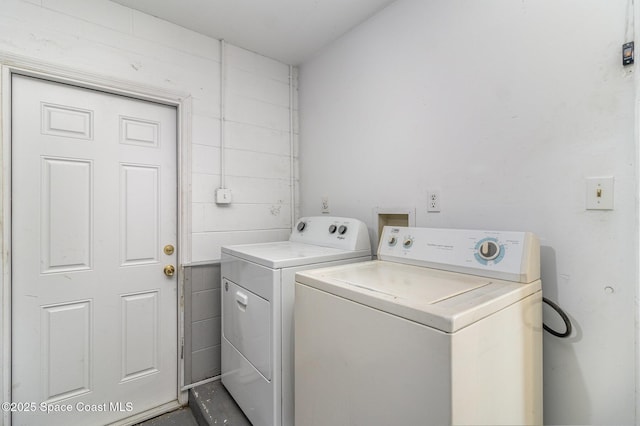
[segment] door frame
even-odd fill
[[[12,402],[11,359],[11,288],[11,225],[11,80],[13,75],[23,75],[129,97],[176,107],[176,150],[178,195],[177,204],[177,289],[177,366],[176,401],[136,415],[116,424],[128,425],[153,417],[187,403],[189,393],[183,390],[184,372],[184,302],[184,266],[191,263],[191,139],[192,96],[187,93],[173,92],[157,87],[129,81],[115,79],[71,69],[21,56],[2,54],[0,59],[0,163],[2,170],[0,177],[0,246],[2,250],[0,277],[0,346],[0,396],[2,402]],[[11,424],[11,412],[3,409],[0,418],[0,426]]]

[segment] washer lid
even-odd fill
[[[289,241],[239,245],[222,247],[222,251],[223,255],[230,255],[274,269],[299,266],[359,257],[368,257],[370,260],[370,251],[364,250],[347,250]]]
[[[530,284],[524,284],[428,268],[382,261],[366,262],[312,270],[296,273],[296,282],[336,295],[445,332],[452,333],[496,312],[541,289],[540,280]]]

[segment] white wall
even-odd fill
[[[0,0],[0,57],[18,56],[73,70],[190,95],[193,103],[192,128],[192,203],[192,237],[191,258],[192,262],[217,260],[220,256],[220,246],[225,244],[286,239],[290,233],[291,219],[289,144],[289,69],[287,65],[237,47],[227,45],[226,128],[226,186],[232,190],[234,203],[221,208],[215,204],[215,190],[220,184],[220,47],[218,41],[105,0]]]
[[[328,196],[332,214],[359,217],[373,228],[375,207],[415,207],[417,226],[535,231],[541,239],[544,295],[562,305],[573,321],[575,331],[570,339],[561,340],[544,333],[545,424],[632,424],[635,420],[635,328],[637,275],[636,156],[634,133],[634,68],[621,67],[621,45],[625,40],[630,0],[481,0],[399,0],[300,67],[300,152],[301,214],[320,214],[321,196]],[[615,175],[615,211],[585,211],[585,177]],[[441,190],[441,213],[426,213],[426,192],[431,189]],[[561,328],[549,312],[545,311],[546,322]]]

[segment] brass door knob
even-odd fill
[[[172,265],[166,265],[164,268],[164,273],[165,275],[170,277],[174,275],[175,271],[175,267]]]

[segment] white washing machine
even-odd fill
[[[288,241],[269,243],[228,246],[222,248],[222,328],[221,351],[222,382],[251,422],[256,426],[277,425],[293,425],[294,418],[293,395],[293,314],[295,273],[304,269],[371,260],[371,245],[365,223],[355,219],[323,216],[302,218],[298,222]]]
[[[378,250],[378,261],[304,271],[296,274],[295,297],[295,424],[300,425],[524,425],[542,424],[542,323],[539,242],[532,233],[455,230],[399,227],[385,227]]]

